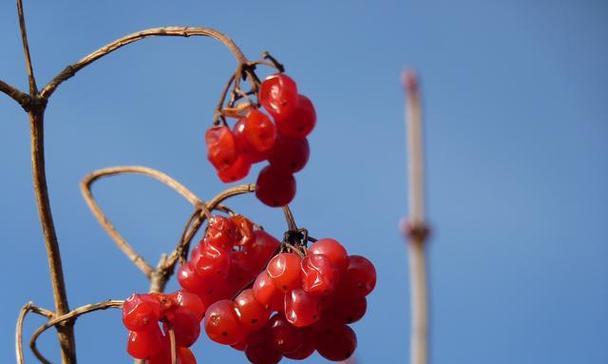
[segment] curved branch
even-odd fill
[[[22,108],[28,111],[31,104],[31,98],[28,94],[23,92],[15,87],[1,80],[0,81],[0,92],[4,93],[10,97],[22,106]]]
[[[102,227],[114,241],[118,247],[147,277],[151,277],[154,269],[126,240],[115,228],[99,206],[96,201],[91,190],[92,184],[100,178],[124,174],[139,174],[151,177],[171,188],[178,193],[193,205],[202,204],[202,201],[192,192],[180,183],[162,172],[151,168],[140,166],[118,166],[95,171],[86,176],[81,182],[81,192],[87,204],[95,217]]]
[[[15,346],[16,358],[17,364],[24,364],[23,352],[22,343],[23,329],[23,325],[26,315],[30,312],[32,312],[50,319],[54,316],[54,313],[48,310],[36,306],[30,301],[21,308],[17,321],[16,325],[15,336]]]
[[[124,302],[123,300],[107,300],[102,302],[82,306],[75,309],[66,314],[53,318],[37,329],[32,336],[30,340],[30,348],[38,360],[46,364],[51,364],[39,351],[36,345],[36,341],[41,334],[49,328],[57,325],[64,324],[67,322],[73,323],[74,319],[84,314],[99,310],[105,310],[109,308],[121,308]]]
[[[40,95],[42,99],[48,99],[60,84],[74,76],[79,71],[88,65],[101,58],[117,50],[122,47],[149,37],[166,36],[179,36],[183,37],[198,36],[202,36],[214,38],[224,44],[231,52],[236,59],[241,64],[248,64],[249,61],[235,43],[229,37],[218,31],[210,28],[200,27],[175,26],[171,27],[161,27],[148,29],[127,35],[106,45],[86,56],[77,62],[68,66],[56,76],[41,90]]]

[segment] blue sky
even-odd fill
[[[311,139],[311,161],[298,176],[298,194],[293,206],[296,219],[316,236],[339,238],[352,253],[366,255],[378,266],[378,287],[370,298],[367,316],[355,326],[359,340],[357,355],[362,363],[404,362],[408,356],[409,301],[406,250],[397,230],[397,220],[406,213],[405,136],[399,75],[404,66],[414,66],[421,74],[424,96],[428,158],[429,217],[435,229],[430,248],[432,311],[432,357],[434,363],[608,363],[608,162],[608,22],[608,7],[604,1],[494,1],[350,1],[262,2],[61,1],[25,3],[34,63],[40,84],[44,84],[63,67],[113,39],[143,28],[164,25],[203,25],[217,28],[231,36],[251,59],[268,50],[278,57],[317,107],[318,125]],[[91,216],[78,190],[79,179],[92,170],[115,165],[138,164],[157,168],[175,177],[206,199],[223,189],[205,158],[201,135],[210,123],[214,104],[235,63],[220,44],[208,39],[149,39],[107,57],[60,87],[46,111],[48,178],[72,307],[145,290],[146,280],[121,254]],[[13,362],[13,327],[20,306],[29,300],[52,308],[46,261],[32,193],[27,122],[23,111],[4,95],[0,99],[0,155],[2,199],[0,206],[0,238],[5,254],[0,274],[4,293],[0,302],[0,362]],[[177,240],[191,209],[171,191],[142,177],[121,177],[102,182],[94,189],[100,202],[120,230],[153,262]],[[117,311],[105,311],[82,318],[77,325],[79,355],[82,363],[126,362],[125,337]],[[13,1],[0,3],[0,79],[27,88]],[[250,196],[236,199],[233,205],[278,235],[285,229],[280,212],[264,207]],[[242,354],[203,340],[194,348],[201,363],[243,361]],[[56,361],[57,351],[52,333],[42,338],[40,348]],[[42,321],[31,316],[25,328],[30,332]],[[310,362],[325,362],[316,355]]]

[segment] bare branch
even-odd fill
[[[27,94],[21,91],[15,87],[1,80],[0,81],[0,92],[4,93],[10,97],[18,103],[27,111],[28,111],[31,104],[31,97]]]
[[[169,176],[157,170],[141,166],[121,166],[97,170],[84,177],[81,183],[81,192],[87,204],[95,217],[102,227],[114,241],[118,247],[146,276],[150,278],[154,269],[126,240],[115,228],[99,206],[96,201],[91,190],[92,184],[100,178],[124,174],[139,174],[151,177],[171,188],[177,192],[193,205],[202,204],[202,202],[197,196],[184,186]]]
[[[48,310],[36,306],[30,301],[22,307],[19,314],[16,325],[15,336],[15,342],[16,358],[17,364],[24,364],[23,352],[22,343],[23,329],[23,325],[26,315],[30,312],[32,312],[50,319],[54,316],[54,313]]]
[[[36,342],[39,336],[49,328],[55,326],[63,326],[67,323],[73,324],[76,318],[84,314],[100,310],[105,310],[111,308],[121,308],[124,302],[123,300],[108,300],[93,304],[88,304],[77,308],[63,315],[53,318],[37,329],[32,336],[30,340],[30,347],[35,356],[42,362],[46,364],[51,364],[37,349]]]
[[[83,68],[97,60],[113,52],[122,47],[149,37],[166,36],[178,36],[182,37],[201,36],[214,38],[224,44],[231,52],[239,64],[248,64],[249,61],[235,43],[230,38],[216,30],[210,28],[200,27],[175,26],[173,27],[161,27],[148,29],[127,35],[106,45],[86,56],[77,62],[68,66],[47,84],[42,90],[40,94],[43,99],[48,99],[60,84],[72,77]]]
[[[424,209],[425,198],[424,191],[424,181],[421,103],[418,82],[414,72],[409,71],[404,74],[403,81],[406,93],[406,123],[408,143],[409,219],[402,227],[404,235],[409,241],[409,265],[410,273],[412,322],[411,331],[411,364],[426,364],[428,360],[428,318],[429,314],[427,273],[425,251],[425,242],[428,235],[428,228],[425,222]]]
[[[20,29],[23,47],[26,69],[28,76],[30,95],[32,96],[36,95],[38,91],[34,74],[31,58],[26,28],[25,19],[23,8],[22,0],[17,0],[17,9]]]

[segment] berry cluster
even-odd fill
[[[181,291],[170,294],[153,293],[147,294],[133,294],[125,302],[122,309],[122,316],[124,325],[129,331],[127,348],[128,354],[137,359],[145,359],[148,364],[171,364],[170,330],[174,334],[178,364],[196,364],[196,360],[192,352],[188,348],[198,339],[200,332],[200,324],[205,312],[205,308],[199,298],[194,294]],[[162,325],[162,330],[159,325],[159,321]]]
[[[261,83],[258,100],[270,117],[257,108],[252,107],[245,116],[239,119],[232,129],[226,123],[208,129],[205,135],[209,162],[215,167],[220,179],[225,183],[238,181],[248,175],[252,164],[266,160],[270,163],[260,171],[257,181],[256,195],[260,201],[272,207],[286,206],[294,198],[296,191],[296,182],[293,174],[303,169],[309,159],[309,145],[306,138],[316,125],[316,114],[312,102],[305,96],[298,93],[296,83],[288,76],[283,73],[279,73],[270,76]]]
[[[316,351],[328,360],[339,361],[349,358],[355,350],[357,342],[355,333],[348,325],[361,319],[365,314],[367,305],[366,296],[375,288],[376,274],[373,264],[364,257],[353,255],[349,256],[343,246],[334,239],[322,239],[315,242],[307,251],[291,245],[292,252],[282,252],[273,257],[263,271],[259,273],[252,287],[244,290],[233,300],[223,299],[211,304],[206,311],[204,322],[205,331],[212,340],[244,351],[248,359],[255,364],[276,364],[284,357],[294,359],[305,359]]]

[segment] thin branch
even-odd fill
[[[97,170],[86,176],[81,182],[81,192],[87,204],[95,217],[102,227],[114,241],[118,247],[147,277],[151,277],[154,269],[126,240],[116,229],[96,202],[91,189],[93,183],[101,178],[124,174],[139,174],[151,177],[171,188],[182,196],[193,205],[202,204],[202,201],[192,192],[180,183],[164,173],[151,168],[140,166],[120,166]]]
[[[43,363],[50,363],[39,351],[36,345],[36,341],[41,334],[51,327],[56,326],[63,326],[67,322],[73,323],[76,318],[84,314],[100,310],[105,310],[111,308],[121,308],[124,302],[123,300],[107,300],[102,302],[82,306],[75,309],[66,314],[53,318],[37,329],[32,336],[30,340],[30,347],[35,356]]]
[[[60,84],[74,76],[79,71],[88,65],[122,47],[149,37],[164,36],[179,36],[183,37],[196,36],[201,36],[214,38],[224,44],[231,52],[239,64],[248,64],[249,61],[235,43],[230,38],[218,31],[210,28],[200,27],[176,26],[174,27],[161,27],[148,29],[127,35],[108,44],[95,51],[73,64],[68,66],[47,84],[40,93],[41,98],[48,99]]]
[[[27,111],[28,111],[31,104],[31,98],[28,94],[23,92],[15,87],[1,80],[0,81],[0,92],[4,93],[10,97],[18,103]]]
[[[22,307],[19,314],[16,325],[15,336],[15,344],[16,358],[17,364],[24,364],[23,350],[22,345],[23,329],[23,325],[26,315],[30,312],[32,312],[50,319],[54,316],[54,313],[48,310],[39,307],[35,305],[30,301]]]
[[[425,208],[423,157],[421,104],[418,83],[415,73],[409,71],[404,74],[403,81],[406,93],[406,122],[408,145],[409,217],[404,232],[409,242],[409,260],[411,295],[411,356],[411,364],[426,364],[428,360],[428,333],[429,329],[428,320],[428,289],[425,250],[425,242],[429,231],[425,222]]]
[[[17,0],[17,9],[20,29],[23,47],[26,69],[28,77],[30,94],[33,98],[38,92],[30,53],[29,45],[26,28],[25,19],[23,8],[22,0]]]

